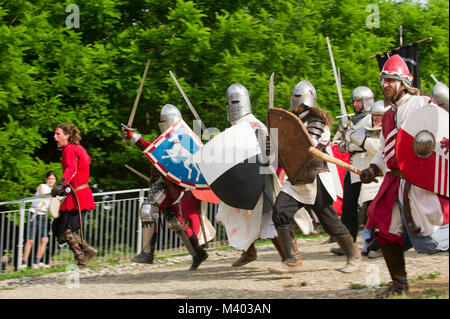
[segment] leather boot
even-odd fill
[[[64,233],[67,242],[70,248],[74,254],[74,256],[78,263],[76,264],[80,267],[83,268],[87,267],[87,264],[85,256],[78,240],[77,239],[76,235],[69,229]]]
[[[66,233],[63,234],[57,237],[57,242],[61,245],[67,242]]]
[[[293,238],[292,241],[292,247],[294,252],[297,259],[297,260],[301,260],[301,257],[299,252],[296,238]]]
[[[327,244],[335,242],[335,240],[333,236],[331,236],[324,242],[320,244]]]
[[[345,253],[342,249],[343,248],[337,247],[335,248],[331,248],[330,252],[331,251],[334,254],[338,256],[342,256],[346,254]]]
[[[378,299],[409,292],[408,291],[407,275],[405,268],[405,263],[403,247],[396,244],[390,245],[380,245],[382,252],[390,274],[392,279],[392,283],[388,288],[377,294]]]
[[[281,242],[279,237],[277,236],[271,239],[271,240],[273,244],[278,252],[280,256],[282,261],[284,261],[286,260],[286,256],[283,250]]]
[[[358,269],[360,265],[362,259],[361,254],[359,250],[356,246],[353,241],[353,237],[349,234],[348,235],[336,236],[335,239],[344,252],[347,257],[347,262],[345,266],[339,271],[346,273],[350,273]]]
[[[204,248],[200,247],[199,245],[197,236],[194,234],[190,237],[189,238],[189,242],[190,240],[192,246],[196,253],[197,254],[193,256],[193,262],[190,269],[188,269],[192,271],[197,269],[201,263],[207,259],[208,255]]]
[[[291,235],[290,229],[287,227],[278,227],[277,230],[280,240],[283,251],[285,252],[286,260],[282,261],[279,266],[268,268],[269,272],[276,273],[294,273],[302,271],[302,262],[300,258],[296,258],[301,256],[294,251],[294,244],[293,239]],[[294,243],[296,244],[296,239]]]
[[[249,263],[256,260],[257,258],[257,252],[253,242],[248,249],[242,253],[239,259],[235,261],[232,265],[232,267],[239,267]]]
[[[143,251],[141,251],[141,253],[132,258],[132,262],[133,261],[137,263],[141,263],[152,264],[154,263],[154,250],[153,248],[150,252],[150,253]]]
[[[89,245],[88,245],[86,241],[82,241],[80,236],[78,234],[74,233],[73,233],[81,248],[85,256],[86,260],[86,262],[88,261],[96,255],[98,251],[94,248]]]

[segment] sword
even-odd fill
[[[269,108],[273,108],[274,106],[274,72],[272,72],[272,73],[269,80]],[[268,139],[266,142],[266,153],[265,155],[269,157],[270,164],[271,163],[273,163],[275,159],[276,155],[275,154],[267,154],[268,151],[270,153],[270,143]],[[269,138],[270,134],[269,136],[266,138]]]
[[[439,82],[436,77],[432,74],[431,75],[431,76],[437,85],[438,82],[439,84]]]
[[[341,85],[340,81],[340,77],[337,72],[335,64],[332,50],[330,42],[328,37],[326,38],[332,66],[336,84],[337,89],[340,103],[341,114],[342,118],[341,120],[342,126],[345,130],[346,129],[350,128],[350,124],[345,105],[343,99]]]
[[[189,100],[184,91],[180,85],[172,72],[173,71],[169,71],[170,74],[177,87],[182,95],[184,99],[188,105],[195,118],[199,121],[206,136],[207,134],[209,140],[210,136],[210,135],[206,127],[202,121],[201,120],[195,109]]]
[[[275,107],[274,106],[274,72],[272,72],[272,73],[269,80],[269,108]]]
[[[135,114],[140,97],[143,87],[143,86],[147,73],[150,62],[150,59],[148,59],[146,64],[145,68],[139,88],[133,106],[128,122],[127,127],[130,128],[133,122]],[[124,137],[123,140],[124,144],[126,141],[126,140]]]

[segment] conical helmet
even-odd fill
[[[407,65],[401,56],[397,54],[395,54],[388,59],[385,63],[380,74],[381,81],[386,78],[390,78],[398,80],[403,82],[407,87],[411,87],[411,83],[413,79],[413,77],[410,73]]]

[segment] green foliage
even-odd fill
[[[1,2],[0,10],[0,202],[32,195],[48,169],[60,171],[60,155],[53,140],[53,126],[59,123],[73,123],[82,130],[82,142],[92,158],[91,183],[98,183],[103,190],[143,187],[147,184],[123,168],[126,163],[147,174],[150,163],[135,146],[121,144],[120,123],[126,123],[140,82],[146,60],[151,59],[150,66],[133,125],[150,141],[158,136],[159,111],[164,104],[169,103],[179,106],[187,123],[191,123],[193,116],[168,74],[172,70],[207,127],[215,127],[221,130],[228,127],[224,102],[226,89],[235,81],[245,85],[249,90],[254,114],[265,123],[268,101],[268,80],[271,72],[275,72],[275,106],[287,108],[292,87],[302,79],[309,79],[318,91],[318,104],[334,116],[339,114],[338,98],[325,38],[330,38],[336,63],[340,71],[345,102],[351,112],[351,92],[356,86],[365,85],[373,90],[377,99],[381,98],[377,61],[368,57],[398,46],[398,25],[403,24],[405,44],[432,36],[432,41],[420,43],[421,83],[426,94],[434,85],[431,74],[448,85],[448,0],[430,0],[426,6],[412,1],[377,1],[380,17],[379,28],[367,28],[366,20],[370,13],[366,8],[374,2],[369,0],[323,1],[289,0],[188,1],[182,0],[76,0],[80,13],[80,27],[71,29],[66,26],[66,18],[72,13],[65,10],[72,1],[18,0]]]

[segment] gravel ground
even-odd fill
[[[116,299],[227,299],[231,298],[244,299],[310,299],[314,298],[332,299],[373,298],[378,289],[361,287],[369,283],[388,283],[390,278],[383,258],[371,259],[365,257],[359,270],[351,274],[344,274],[337,270],[345,265],[345,256],[335,256],[328,251],[337,244],[323,244],[326,238],[298,239],[299,249],[303,259],[303,272],[283,275],[269,273],[266,269],[279,263],[279,256],[272,245],[257,246],[258,260],[239,268],[232,268],[231,263],[241,255],[237,250],[213,251],[209,252],[209,258],[195,271],[188,271],[191,261],[191,256],[175,257],[152,265],[128,263],[96,269],[81,270],[77,273],[71,272],[47,274],[39,277],[30,277],[0,281],[0,299],[30,298],[35,299],[47,298],[54,299],[95,299],[99,298]],[[410,250],[406,255],[408,278],[412,278],[433,273],[440,273],[437,279],[422,282],[425,288],[438,286],[448,293],[449,285],[449,256],[448,252],[431,255],[418,254]],[[73,279],[79,275],[79,286]]]

